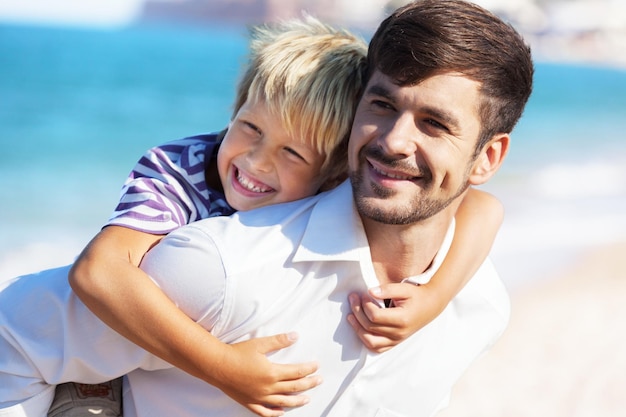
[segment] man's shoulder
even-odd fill
[[[349,185],[347,190],[336,189],[303,199],[291,202],[272,205],[247,211],[237,212],[230,216],[216,217],[199,220],[178,230],[179,234],[203,234],[225,257],[229,253],[239,252],[258,256],[269,251],[275,251],[284,255],[286,251],[291,251],[299,245],[304,236],[312,233],[316,235],[316,229],[324,229],[323,233],[330,235],[336,232],[340,234],[339,225],[346,223],[345,217],[352,214],[351,197]],[[192,229],[196,230],[192,232],[185,232]]]
[[[306,229],[306,224],[311,212],[319,201],[319,195],[292,202],[277,204],[246,211],[237,212],[229,216],[212,217],[196,221],[189,226],[200,230],[218,241],[237,240],[249,240],[252,236],[272,234],[277,232],[285,235],[286,228],[290,229],[296,226],[302,229]]]
[[[479,305],[486,311],[490,311],[493,316],[495,321],[501,323],[504,327],[510,318],[510,298],[507,290],[491,260],[487,258],[476,273],[460,292],[457,297],[457,301],[462,305],[469,304]]]
[[[284,234],[288,227],[295,226],[306,228],[308,220],[315,211],[319,216],[335,218],[340,209],[351,210],[349,184],[347,189],[343,185],[335,189],[302,199],[290,202],[270,205],[246,211],[239,211],[229,216],[204,219],[193,223],[197,227],[211,233],[224,234],[224,229],[245,229],[247,233],[266,233],[270,230],[275,229]]]

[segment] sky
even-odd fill
[[[119,26],[130,22],[137,14],[144,0],[84,0],[80,1],[74,0],[0,0],[0,21],[7,21],[64,25],[101,26]],[[525,2],[528,0],[472,0],[490,9],[495,5],[507,4],[509,6]]]
[[[124,25],[132,21],[137,15],[144,0],[7,0],[0,0],[0,21],[9,21],[65,25],[102,26],[117,26]],[[608,24],[621,30],[626,26],[626,2],[622,0],[603,0],[601,8],[596,0],[571,0],[560,2],[562,11],[553,17],[557,26],[566,28],[594,28]],[[491,10],[505,9],[516,13],[524,10],[528,20],[535,21],[540,20],[532,7],[527,6],[531,0],[472,0]],[[516,16],[523,20],[523,16]]]
[[[123,25],[131,21],[136,15],[144,0],[84,0],[80,1],[72,0],[1,0],[0,5],[0,21],[9,22],[23,22],[43,24],[94,26],[114,26]]]

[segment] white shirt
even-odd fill
[[[309,392],[312,401],[304,407],[290,410],[288,416],[432,416],[445,402],[453,384],[472,361],[498,338],[507,323],[509,310],[508,297],[491,264],[487,262],[439,317],[401,344],[382,354],[372,354],[363,346],[346,320],[349,311],[348,294],[378,285],[363,228],[353,205],[350,184],[346,182],[333,191],[302,201],[239,213],[230,218],[216,218],[199,221],[171,233],[146,256],[142,267],[185,312],[227,343],[295,330],[301,336],[295,345],[271,355],[271,361],[288,363],[317,360],[325,383]],[[253,415],[217,390],[177,369],[171,368],[116,336],[104,326],[90,322],[78,340],[90,340],[89,345],[100,346],[103,340],[108,346],[95,354],[80,346],[71,348],[71,360],[47,356],[52,370],[65,369],[64,376],[73,381],[87,373],[95,378],[101,374],[110,379],[112,372],[128,373],[129,392],[124,403],[126,417],[181,416],[236,416]],[[416,282],[427,282],[441,262],[449,246],[453,232],[452,225],[432,267],[422,275],[410,279]],[[68,370],[67,362],[77,359],[88,365]],[[79,318],[64,314],[63,321],[71,327]],[[33,350],[26,348],[26,355],[33,356]],[[55,347],[62,341],[50,340]],[[36,352],[35,364],[42,353]],[[64,340],[75,345],[74,338]]]

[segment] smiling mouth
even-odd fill
[[[238,183],[245,189],[252,192],[259,193],[266,193],[274,191],[274,189],[252,179],[246,176],[238,169],[236,169],[235,177]]]
[[[381,176],[392,179],[396,180],[413,181],[418,180],[422,177],[404,174],[396,171],[388,171],[383,169],[383,167],[368,160],[369,165],[374,172]]]

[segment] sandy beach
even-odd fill
[[[624,416],[626,412],[626,304],[626,242],[591,249],[554,277],[546,277],[539,283],[512,293],[512,314],[510,324],[504,335],[491,351],[474,363],[456,386],[449,408],[443,411],[438,417],[610,417]]]

